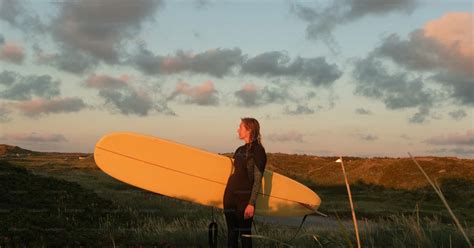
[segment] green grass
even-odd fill
[[[210,222],[211,208],[148,192],[117,181],[91,165],[89,161],[72,161],[70,166],[61,159],[42,157],[32,161],[18,160],[0,161],[0,247],[21,246],[111,246],[178,247],[207,247],[207,227]],[[389,188],[360,181],[351,184],[351,188],[360,226],[361,242],[364,247],[466,247],[466,243],[432,189],[426,187],[413,190]],[[344,225],[346,229],[332,225],[325,226],[305,224],[299,234],[290,244],[296,247],[347,247],[349,242],[356,244],[351,225]],[[460,179],[444,179],[439,182],[447,200],[464,226],[472,226],[473,192],[472,181]],[[323,200],[321,211],[327,213],[332,219],[337,214],[346,222],[351,218],[345,185],[320,185],[303,177],[293,176],[317,192]],[[297,228],[256,222],[258,234],[269,239],[253,238],[254,247],[277,247],[273,239],[286,242],[292,238]],[[222,210],[214,212],[218,225],[218,244],[223,248],[226,243],[226,225]],[[466,228],[470,237],[474,236],[472,228]]]

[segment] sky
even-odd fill
[[[244,142],[238,139],[237,131],[242,117],[253,117],[259,121],[262,140],[266,152],[323,156],[408,157],[407,151],[416,156],[453,156],[463,158],[474,158],[474,3],[470,1],[398,0],[283,1],[135,0],[0,0],[0,144],[16,145],[34,151],[82,152],[93,153],[96,142],[108,132],[129,131],[162,138],[217,153],[233,152]]]

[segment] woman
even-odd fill
[[[238,247],[238,238],[240,236],[242,247],[252,247],[252,242],[251,237],[245,237],[240,235],[244,234],[251,235],[251,230],[256,202],[267,160],[265,150],[261,143],[260,126],[257,120],[253,118],[241,118],[241,122],[237,131],[239,138],[245,142],[245,144],[237,148],[233,156],[234,160],[233,166],[235,170],[228,180],[224,195],[224,210],[228,231],[228,247]]]

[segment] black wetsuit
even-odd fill
[[[255,205],[258,191],[260,190],[261,182],[267,159],[264,147],[255,140],[251,144],[251,146],[246,160],[246,151],[250,143],[238,147],[234,154],[234,173],[229,177],[224,195],[224,210],[228,231],[228,247],[238,247],[238,238],[240,236],[242,247],[252,247],[251,237],[242,237],[238,234],[251,234],[251,226],[253,221],[253,217],[244,220],[244,211],[248,204]]]

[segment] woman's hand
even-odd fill
[[[248,219],[254,216],[254,206],[250,204],[249,203],[245,209],[244,214],[244,219]]]

